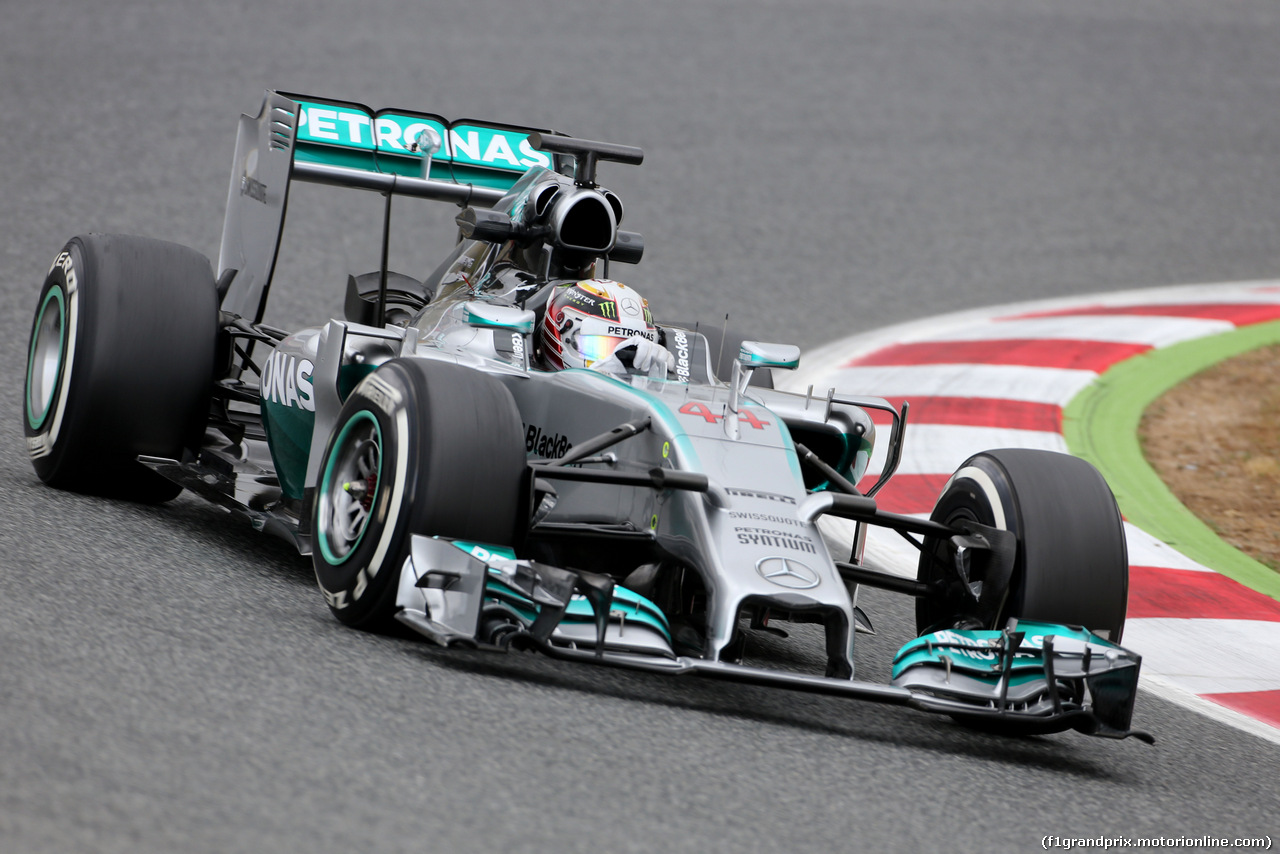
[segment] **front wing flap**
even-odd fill
[[[645,597],[593,574],[575,572],[519,559],[507,548],[417,535],[401,573],[398,600],[400,621],[443,646],[511,643],[513,630],[535,645],[548,644],[570,648],[674,659],[671,630],[662,611]]]
[[[1004,631],[950,630],[926,634],[907,643],[893,661],[892,684],[910,690],[919,698],[921,707],[973,720],[1006,718],[1027,732],[1049,732],[1072,728],[1097,736],[1151,738],[1129,730],[1142,657],[1082,628],[1029,621],[1012,621]]]

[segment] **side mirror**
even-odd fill
[[[794,345],[768,343],[753,341],[744,341],[741,345],[737,358],[737,363],[746,369],[765,368],[792,370],[798,367],[801,352],[799,347]]]
[[[535,316],[533,311],[520,309],[510,306],[497,305],[476,301],[464,303],[464,321],[472,327],[505,329],[524,334],[532,333]]]
[[[776,344],[753,341],[743,341],[734,364],[730,384],[729,415],[723,422],[727,436],[735,440],[740,437],[738,426],[738,414],[742,397],[745,393],[752,375],[757,368],[792,370],[799,366],[800,348],[794,345]]]
[[[517,229],[507,214],[497,211],[467,207],[454,218],[463,238],[501,243],[514,238]]]

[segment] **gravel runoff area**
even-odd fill
[[[1168,391],[1144,412],[1139,435],[1145,457],[1178,499],[1228,543],[1273,570],[1280,571],[1280,343],[1257,349],[1218,363]]]

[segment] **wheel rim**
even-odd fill
[[[1009,522],[1001,508],[992,506],[991,502],[998,501],[994,494],[994,485],[990,491],[971,484],[968,491],[976,491],[988,497],[988,509],[986,513],[966,502],[952,507],[939,517],[937,506],[931,519],[953,529],[964,521],[1009,530]],[[963,593],[953,588],[945,596],[931,600],[917,599],[917,629],[922,632],[952,627],[938,624],[965,616],[964,611],[970,604]],[[951,551],[944,541],[933,540],[931,549],[928,542],[923,550],[919,580],[931,583],[946,579],[950,574],[941,567],[953,560]],[[998,629],[1001,622],[998,614],[991,625],[982,625],[983,629]],[[946,499],[945,495],[938,502],[939,508]],[[987,582],[985,574],[979,580]],[[1007,602],[1001,604],[1002,613]]]
[[[45,421],[52,406],[62,362],[65,336],[65,301],[61,288],[53,287],[47,293],[40,307],[33,332],[28,361],[26,406],[28,422],[32,429],[39,429]]]
[[[376,418],[369,411],[361,411],[353,416],[341,429],[330,452],[322,478],[318,496],[318,544],[324,560],[333,565],[342,564],[358,546],[366,531],[381,481],[382,435]]]

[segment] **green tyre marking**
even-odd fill
[[[1193,560],[1259,592],[1280,600],[1280,575],[1226,543],[1176,499],[1147,462],[1139,445],[1138,430],[1143,411],[1167,390],[1221,361],[1280,341],[1280,321],[1272,321],[1155,350],[1116,364],[1065,406],[1063,432],[1070,452],[1093,463],[1107,478],[1125,519]]]
[[[360,422],[369,421],[374,427],[373,437],[378,451],[376,479],[378,489],[383,488],[382,476],[383,448],[381,429],[376,417],[369,410],[362,410],[351,417],[343,427],[333,444],[333,449],[328,458],[321,479],[317,501],[330,503],[328,512],[320,514],[320,519],[323,524],[317,534],[318,546],[325,561],[332,566],[341,565],[356,551],[367,529],[372,511],[365,518],[358,534],[342,556],[337,556],[330,547],[330,532],[327,528],[333,524],[331,493],[335,486],[333,480],[335,462],[342,452],[344,444],[352,431]],[[376,491],[370,507],[376,504]]]
[[[25,405],[28,423],[32,430],[39,430],[48,418],[60,380],[66,334],[66,302],[61,286],[55,286],[50,288],[40,306],[34,328],[28,356],[26,384],[27,390]],[[56,350],[50,355],[44,331],[45,315],[51,300],[58,302],[58,338]],[[38,357],[40,362],[40,406],[38,412],[31,395],[36,389],[34,381]],[[52,374],[47,368],[51,355],[53,359]]]

